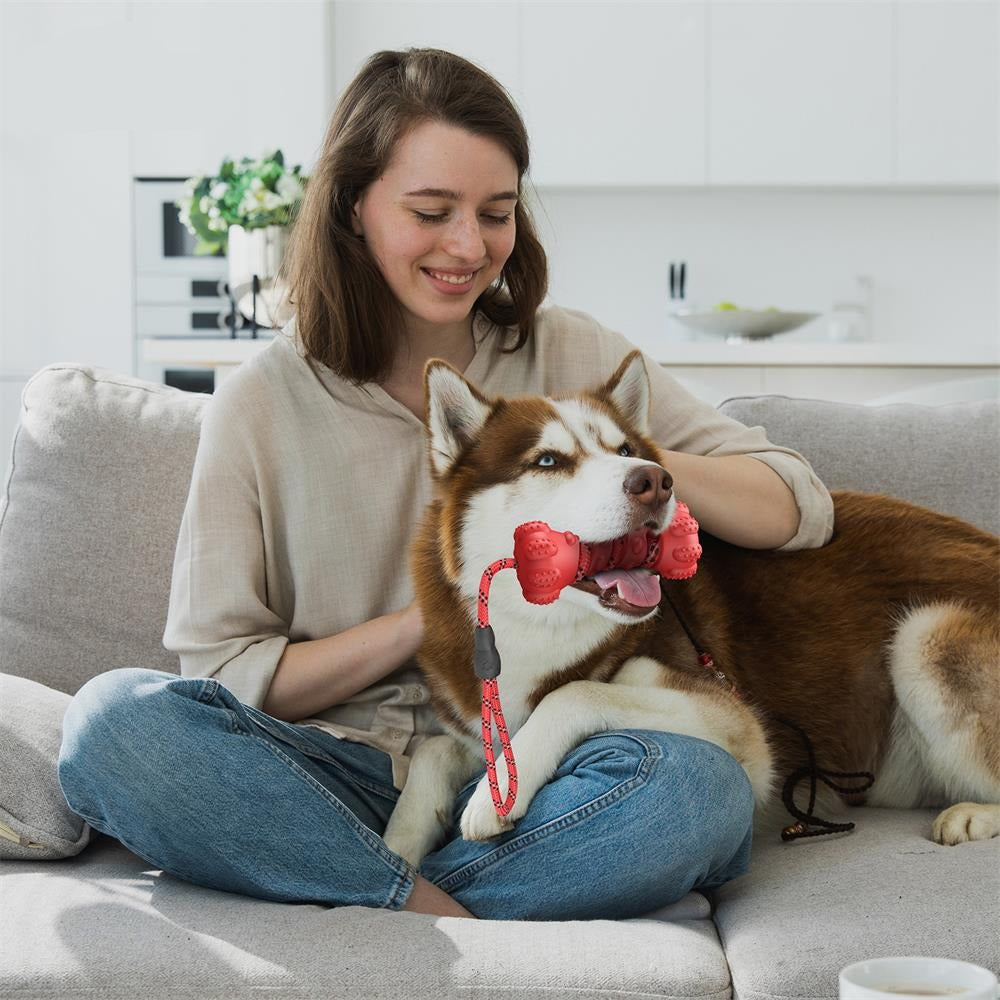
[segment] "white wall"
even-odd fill
[[[129,372],[132,368],[131,178],[138,175],[188,175],[216,168],[224,154],[239,156],[280,145],[292,161],[313,164],[342,75],[334,61],[353,22],[344,14],[338,35],[328,0],[237,0],[184,4],[152,0],[53,3],[39,0],[0,0],[0,128],[0,465],[5,458],[22,385],[32,372],[53,361],[70,359]],[[1000,327],[997,188],[961,192],[662,189],[542,190],[536,217],[550,258],[552,299],[590,312],[648,349],[687,335],[666,323],[668,261],[688,261],[690,295],[708,306],[724,298],[742,305],[827,310],[833,300],[851,296],[853,274],[866,273],[874,277],[874,334],[891,344],[947,342],[978,347],[995,345]],[[519,63],[517,5],[497,20],[496,4],[475,8],[497,28],[464,29],[469,56],[516,80]],[[410,22],[392,23],[412,43],[446,44],[461,21],[428,25],[419,4],[390,6],[396,14],[412,5]],[[823,337],[819,321],[787,337],[787,342]],[[438,5],[461,14],[466,4]]]
[[[4,463],[24,382],[36,369],[55,361],[77,361],[125,372],[133,371],[132,177],[139,176],[187,176],[216,170],[225,155],[241,157],[279,146],[291,162],[313,163],[333,104],[334,87],[326,54],[332,49],[330,9],[324,0],[182,3],[159,0],[74,0],[70,2],[0,0],[0,429],[0,466]]]
[[[948,344],[979,347],[996,357],[1000,326],[1000,198],[994,193],[910,193],[767,191],[651,191],[583,192],[542,190],[535,218],[550,259],[552,299],[588,312],[659,357],[665,341],[690,339],[688,333],[668,316],[668,262],[686,260],[688,297],[708,307],[725,300],[747,307],[827,312],[832,303],[855,296],[854,275],[864,273],[873,277],[873,336],[893,344]],[[780,340],[785,343],[826,338],[825,315]]]

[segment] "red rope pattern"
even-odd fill
[[[488,782],[496,811],[502,817],[506,816],[514,806],[517,789],[517,772],[511,743],[501,707],[497,679],[483,680],[482,715],[482,735]],[[477,609],[477,622],[479,627],[489,627],[488,604],[489,590],[493,578],[499,571],[517,567],[514,558],[505,558],[492,563],[483,574],[480,585]],[[494,718],[507,765],[508,779],[508,788],[506,800],[502,802],[496,771],[495,757],[492,744],[492,727]]]
[[[477,620],[480,627],[489,627],[488,606],[488,600],[490,587],[493,577],[499,572],[505,569],[516,568],[517,564],[515,559],[509,557],[496,561],[488,566],[482,576],[479,589],[477,613]]]
[[[511,742],[500,705],[497,680],[483,680],[482,727],[484,754],[486,759],[488,780],[494,804],[498,815],[506,816],[514,806],[517,789],[517,775]],[[496,771],[495,760],[492,744],[492,729],[491,714],[495,717],[497,729],[502,745],[508,773],[508,790],[506,800],[502,802]]]

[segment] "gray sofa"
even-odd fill
[[[159,872],[112,839],[92,832],[65,808],[54,773],[62,716],[71,696],[89,677],[111,668],[140,665],[176,671],[176,660],[161,647],[174,545],[206,398],[72,363],[39,371],[26,388],[0,509],[0,991],[2,997],[200,998],[546,998],[833,998],[840,966],[859,959],[889,954],[929,954],[960,958],[1000,971],[1000,839],[945,849],[928,839],[933,811],[852,810],[854,833],[784,844],[775,830],[758,831],[751,871],[714,894],[711,918],[676,921],[477,922],[367,909],[278,904],[196,887]],[[1000,528],[1000,408],[994,400],[935,407],[905,405],[866,407],[778,397],[727,400],[722,409],[807,455],[827,485],[897,494],[996,531]]]

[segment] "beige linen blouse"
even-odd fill
[[[182,675],[216,678],[246,704],[260,709],[286,644],[326,637],[407,606],[414,597],[407,566],[407,548],[432,490],[422,421],[375,384],[353,385],[324,366],[306,359],[291,323],[264,351],[238,368],[220,387],[206,408],[190,488],[177,542],[164,646],[179,655]],[[480,312],[473,321],[476,352],[465,374],[488,395],[549,394],[601,383],[633,346],[582,312],[548,305],[539,311],[535,335],[518,353],[502,354],[497,350],[513,332],[495,326]],[[761,427],[747,428],[692,396],[648,356],[645,363],[652,382],[651,435],[664,448],[706,455],[749,455],[771,466],[792,489],[802,515],[799,530],[783,549],[817,548],[831,538],[834,506],[826,489],[799,453],[770,443]],[[342,738],[382,749],[391,757],[394,785],[402,789],[413,752],[425,736],[440,732],[420,670],[412,660],[375,685],[299,724],[322,728]]]

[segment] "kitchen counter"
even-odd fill
[[[714,404],[733,395],[771,393],[854,402],[865,402],[901,391],[943,383],[997,376],[1000,366],[1000,346],[992,352],[986,347],[893,344],[885,342],[841,343],[773,340],[738,344],[710,341],[672,341],[665,338],[652,341],[645,339],[641,346],[694,394]],[[140,342],[142,360],[156,365],[214,369],[216,387],[242,363],[267,346],[273,338],[266,333],[257,339],[145,339]]]
[[[237,365],[251,358],[270,343],[274,336],[261,333],[256,340],[249,337],[208,339],[190,338],[147,338],[140,341],[142,358],[150,363],[201,366]]]
[[[857,343],[761,341],[742,344],[706,341],[665,341],[656,349],[645,348],[660,363],[667,366],[741,366],[873,367],[994,368],[1000,366],[1000,345],[991,352],[985,347],[892,344],[884,342],[865,342]],[[256,340],[245,337],[234,339],[146,339],[142,341],[143,358],[150,362],[209,366],[238,364],[251,357],[270,342],[272,336],[264,334]]]

